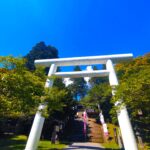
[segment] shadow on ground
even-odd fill
[[[86,136],[83,134],[83,121],[81,119],[77,118],[75,119],[74,119],[71,121],[70,122],[67,126],[66,128],[65,135],[63,137],[62,141],[66,141],[71,143],[74,142],[86,142],[87,140]]]

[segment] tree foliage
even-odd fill
[[[46,80],[46,76],[44,74],[44,69],[39,67],[36,71],[32,72],[28,71],[26,67],[25,66],[25,60],[21,58],[16,58],[12,57],[8,56],[10,57],[0,57],[0,65],[2,66],[0,69],[0,112],[1,116],[6,116],[6,115],[10,116],[19,115],[17,116],[23,115],[27,116],[28,115],[35,114],[36,110],[40,103],[45,103],[45,101],[48,105],[46,113],[46,115],[48,115],[56,110],[63,112],[66,108],[71,109],[69,108],[73,106],[73,101],[72,96],[69,90],[65,88],[64,87],[61,82],[58,82],[59,80],[54,84],[59,83],[52,88],[45,89],[44,86]]]
[[[70,79],[74,82],[67,87],[72,91],[72,93],[73,95],[76,100],[80,97],[81,98],[83,98],[85,95],[87,91],[87,86],[86,82],[83,77],[79,78],[74,78]],[[74,71],[81,71],[80,67],[78,66],[77,65],[74,69]]]
[[[108,118],[109,120],[110,118],[110,111],[112,107],[112,104],[110,103],[111,97],[111,88],[107,83],[103,83],[98,85],[96,84],[89,90],[87,95],[81,100],[81,104],[82,104],[87,108],[91,108],[96,109],[98,108],[98,104],[100,104],[100,106],[104,114],[104,116]]]
[[[90,83],[93,88],[94,85],[98,85],[102,83],[108,83],[108,77],[92,77],[89,82],[90,82]],[[94,65],[93,70],[98,70],[97,66],[95,66]],[[102,69],[106,69],[104,65],[103,64]]]
[[[149,121],[150,121],[150,97],[150,54],[148,54],[142,57],[139,57],[130,62],[119,64],[116,67],[117,72],[120,79],[120,85],[118,86],[116,95],[114,100],[116,100],[120,98],[124,99],[123,100],[126,104],[133,118],[136,120],[140,110],[142,113],[142,117],[140,117],[141,121],[146,123],[150,123]]]
[[[0,57],[0,63],[3,68],[0,68],[0,114],[3,115],[17,115],[33,113],[35,110],[40,101],[40,97],[43,93],[43,80],[34,73],[29,72],[25,67],[25,60],[20,58],[6,57]]]
[[[40,42],[36,44],[32,49],[25,57],[27,59],[26,66],[29,70],[35,70],[34,61],[36,59],[45,59],[58,58],[58,50],[54,47],[49,45],[47,46],[44,42]]]

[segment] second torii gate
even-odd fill
[[[35,64],[38,65],[42,65],[46,67],[50,67],[49,71],[48,76],[52,76],[53,75],[64,78],[70,78],[87,77],[91,77],[108,76],[110,85],[112,88],[112,95],[115,95],[115,88],[118,84],[118,80],[115,72],[113,64],[115,64],[119,62],[127,60],[132,59],[133,55],[131,54],[119,54],[115,55],[107,55],[99,56],[79,57],[69,58],[51,59],[35,60]],[[125,150],[138,150],[135,137],[134,138],[134,133],[131,124],[125,104],[124,106],[123,104],[117,112],[118,121],[120,127],[123,140],[123,145],[124,143]],[[30,133],[26,146],[25,150],[36,150],[37,148],[38,142],[40,138],[45,118],[42,115],[40,110],[44,109],[45,107],[46,106],[41,104],[39,107],[34,119],[34,120]],[[65,72],[55,72],[57,71],[57,67],[64,66],[86,65],[93,65],[95,64],[106,64],[106,70],[99,70],[85,71]],[[45,86],[46,88],[51,87],[52,87],[54,81],[47,79]],[[119,100],[114,104],[118,105],[122,103],[122,102],[123,101]]]

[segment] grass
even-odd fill
[[[113,143],[103,143],[102,145],[104,148],[112,150],[112,149],[115,150],[120,150],[119,146],[117,144]]]
[[[0,139],[0,149],[3,150],[23,150],[25,147],[27,139],[27,137],[23,135],[20,135],[18,136],[5,137],[2,139]],[[67,146],[64,144],[57,143],[55,144],[51,144],[51,142],[49,141],[43,140],[45,141],[40,141],[38,146],[38,150],[61,150],[65,148]]]
[[[148,143],[144,143],[144,148],[142,147],[138,144],[138,149],[141,150],[150,150],[150,147]]]
[[[145,148],[148,150],[150,150],[150,144],[148,143],[147,142]]]
[[[117,145],[114,138],[114,133],[113,129],[116,128],[118,129],[118,127],[112,124],[107,124],[109,132],[109,137],[110,135],[111,139],[110,141],[105,141],[107,142],[101,144],[105,147],[103,148],[105,148],[109,150],[110,149],[111,150],[112,149],[116,150],[120,150],[119,145],[118,147],[118,143]],[[144,148],[140,148],[139,144],[138,146],[138,149],[141,150],[149,150],[150,148],[149,143],[145,143],[145,144]]]
[[[60,150],[61,150],[65,148],[66,146],[67,145],[58,143],[54,144],[50,144],[52,143],[49,141],[40,141],[39,143],[38,150],[51,150],[49,149],[53,150],[57,150],[55,149]]]
[[[118,128],[118,127],[112,124],[107,124],[109,133],[110,140],[105,141],[105,143],[102,143],[103,147],[109,149],[119,150],[120,149],[118,145],[119,144],[116,144],[114,136],[114,131],[113,130],[114,128]]]

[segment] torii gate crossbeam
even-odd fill
[[[79,57],[66,58],[52,59],[45,59],[35,60],[35,65],[41,65],[47,67],[48,67],[52,64],[54,64],[58,66],[70,66],[83,65],[87,65],[102,64],[106,64],[107,60],[111,59],[114,62],[112,63],[117,63],[122,61],[126,61],[127,60],[132,59],[133,55],[129,53],[130,54],[119,54],[111,55],[95,56]]]
[[[63,78],[70,77],[76,78],[79,77],[91,77],[104,76],[108,76],[109,78],[109,82],[112,87],[112,95],[115,95],[115,91],[114,87],[118,85],[118,81],[114,68],[113,63],[117,63],[122,61],[126,61],[133,58],[133,54],[118,54],[116,55],[109,55],[97,56],[81,57],[67,58],[53,59],[35,60],[35,64],[38,65],[42,65],[50,68],[48,75],[49,76],[55,75]],[[117,113],[118,120],[121,131],[122,136],[125,149],[126,150],[138,150],[136,142],[131,124],[126,107],[124,104]],[[41,132],[43,127],[44,119],[45,119],[42,115],[40,111],[37,111],[31,130],[26,146],[25,150],[35,150],[37,149],[37,145],[40,138]],[[86,65],[92,65],[94,64],[106,64],[106,70],[87,71],[67,72],[56,72],[58,66],[65,66]],[[51,87],[52,87],[54,81],[47,79],[45,86],[46,88]],[[39,105],[39,110],[43,109],[46,107],[44,105]],[[118,100],[117,104],[123,103],[122,102]]]

